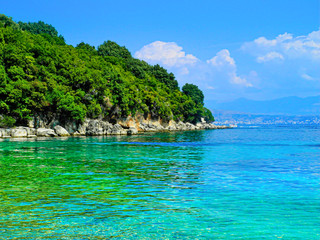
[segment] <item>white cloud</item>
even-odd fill
[[[242,45],[242,50],[248,52],[257,57],[259,63],[265,62],[264,59],[269,61],[273,60],[296,59],[307,59],[313,61],[320,61],[320,29],[305,36],[299,36],[295,37],[291,34],[286,33],[278,36],[274,39],[269,40],[265,37],[260,37],[251,42],[248,42]]]
[[[259,63],[266,62],[278,59],[279,60],[284,60],[284,59],[283,55],[277,52],[273,51],[274,52],[270,52],[263,56],[261,56],[257,57],[257,62]]]
[[[185,52],[182,47],[173,42],[166,42],[156,41],[145,46],[135,53],[136,58],[142,59],[151,64],[159,64],[175,74],[176,78],[179,82],[180,87],[187,83],[192,83],[198,85],[204,92],[207,99],[225,99],[241,97],[268,98],[282,97],[291,95],[304,96],[319,94],[319,87],[320,73],[319,69],[320,59],[320,29],[303,36],[297,36],[287,33],[282,34],[270,39],[263,36],[249,42],[243,44],[235,59],[232,53],[227,49],[223,49],[219,51],[208,60],[199,60],[195,55]],[[277,64],[281,63],[281,67],[273,64],[263,64],[267,62],[273,62]]]
[[[314,78],[309,75],[305,73],[301,75],[302,78],[310,81],[314,80]]]
[[[216,88],[212,86],[207,86],[206,89],[213,90],[217,89]]]
[[[229,50],[225,49],[220,51],[211,59],[204,62],[200,61],[198,58],[191,54],[186,54],[181,46],[179,46],[174,42],[169,42],[155,41],[143,47],[135,53],[135,57],[146,61],[151,64],[159,64],[164,66],[175,73],[178,79],[182,79],[186,77],[186,75],[204,75],[207,77],[203,81],[207,84],[206,89],[216,89],[212,85],[211,79],[215,76],[215,78],[219,78],[219,81],[223,80],[229,82],[230,85],[244,87],[252,87],[253,85],[247,81],[245,77],[241,77],[237,75],[237,67],[235,61],[231,56]]]
[[[268,40],[267,38],[263,37],[259,37],[259,38],[254,40],[254,43],[257,45],[267,47],[272,47],[287,40],[291,40],[293,38],[291,34],[285,33],[283,34],[281,36],[281,34],[274,39],[272,40]]]
[[[189,69],[186,67],[181,68],[179,70],[179,74],[184,75],[185,75],[189,74]]]
[[[183,66],[195,64],[199,59],[191,54],[187,54],[182,50],[183,48],[179,46],[174,42],[169,42],[155,41],[143,47],[135,53],[135,57],[146,61],[153,64],[158,63],[168,67],[184,67],[182,70],[186,75],[189,70]]]
[[[230,56],[230,52],[226,49],[224,49],[219,52],[218,52],[216,56],[209,60],[207,60],[207,64],[213,64],[211,65],[221,67],[226,65],[235,66],[235,62],[233,58]]]
[[[245,79],[246,78],[242,78],[238,76],[237,76],[236,72],[232,72],[230,73],[229,74],[230,78],[230,82],[234,84],[240,85],[246,87],[252,87],[254,86]]]
[[[207,60],[207,64],[208,64],[214,67],[219,71],[227,75],[228,77],[228,81],[232,84],[245,87],[253,87],[253,85],[246,80],[246,78],[241,77],[237,75],[237,67],[235,61],[231,56],[229,50],[225,49],[224,49],[220,51],[214,57],[209,60]]]

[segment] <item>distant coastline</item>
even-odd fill
[[[239,113],[232,113],[224,111],[213,111],[216,119],[215,124],[222,125],[229,124],[252,125],[280,125],[278,124],[285,125],[320,125],[320,115],[279,115],[261,114]]]

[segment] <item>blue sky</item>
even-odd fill
[[[104,1],[100,0],[84,1],[60,1],[33,1],[7,1],[0,0],[1,13],[11,16],[16,21],[32,22],[40,20],[52,24],[65,38],[68,44],[75,45],[82,41],[97,46],[106,40],[112,40],[127,47],[133,55],[152,64],[159,63],[175,74],[181,86],[187,82],[196,84],[204,91],[206,99],[226,101],[242,97],[259,100],[265,100],[288,96],[295,96],[306,97],[320,94],[320,5],[319,0],[241,0],[230,0],[166,1],[137,0],[133,1]]]

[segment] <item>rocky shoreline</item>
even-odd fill
[[[179,122],[177,123],[172,121],[164,126],[158,121],[154,122],[151,121],[147,122],[141,122],[137,124],[112,124],[106,121],[98,120],[87,119],[84,123],[79,125],[76,129],[69,126],[65,126],[63,127],[59,125],[49,128],[41,127],[39,128],[20,126],[12,128],[0,128],[0,138],[25,138],[48,137],[56,137],[79,136],[94,136],[117,135],[133,135],[145,132],[157,132],[180,131],[200,130],[209,129],[220,129],[233,128],[229,126],[218,126],[211,123],[201,122],[195,124]]]

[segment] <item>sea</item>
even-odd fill
[[[231,129],[157,133],[148,133],[132,136],[76,137],[62,138],[10,139],[0,139],[0,239],[260,239],[301,239],[305,240],[320,239],[320,125],[294,126],[271,125],[273,126],[241,126]]]

